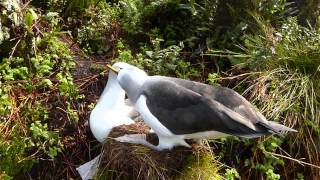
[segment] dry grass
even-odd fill
[[[291,134],[287,138],[287,148],[288,153],[281,149],[280,155],[288,156],[293,159],[305,161],[305,164],[302,164],[297,161],[290,160],[286,161],[286,167],[282,177],[289,177],[295,172],[301,172],[312,179],[320,179],[320,170],[316,167],[320,165],[320,156],[319,151],[320,143],[320,130],[319,126],[320,122],[320,96],[319,76],[318,74],[308,75],[295,71],[284,68],[278,68],[271,71],[267,71],[256,79],[254,84],[249,87],[245,92],[254,103],[258,105],[263,114],[270,120],[274,121],[278,121],[290,127],[297,129],[298,133]],[[307,162],[316,166],[306,165]]]
[[[120,126],[113,130],[110,135],[111,138],[106,141],[104,145],[102,159],[99,168],[97,179],[135,179],[139,180],[162,179],[171,179],[175,177],[183,177],[185,167],[187,166],[192,168],[193,163],[189,162],[194,159],[197,169],[193,177],[202,177],[202,176],[217,172],[217,168],[212,163],[211,158],[213,157],[203,145],[198,145],[194,142],[191,142],[193,147],[192,149],[181,147],[174,148],[173,150],[159,152],[140,145],[121,143],[112,139],[112,138],[127,134],[133,134],[142,133],[147,134],[147,140],[153,144],[157,144],[158,140],[155,134],[149,133],[149,128],[142,122],[135,123],[137,124]],[[204,163],[207,168],[200,168]],[[207,159],[210,159],[206,161],[203,161],[205,157]]]

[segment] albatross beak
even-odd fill
[[[107,67],[111,69],[109,70],[111,70],[116,73],[117,73],[121,70],[119,68],[113,67],[112,66],[108,64]]]

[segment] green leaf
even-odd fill
[[[38,17],[36,13],[35,13],[33,9],[29,8],[27,13],[24,19],[24,21],[27,27],[30,28],[32,25],[34,20],[38,19]]]

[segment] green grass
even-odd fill
[[[218,165],[216,157],[208,151],[204,152],[198,151],[194,151],[192,155],[189,155],[189,156],[186,163],[185,163],[184,167],[179,174],[181,173],[182,174],[175,178],[178,180],[187,179],[199,179],[214,180],[223,179],[219,174],[220,167]]]

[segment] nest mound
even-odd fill
[[[190,159],[189,157],[195,155],[195,152],[207,151],[199,145],[195,144],[195,142],[191,142],[193,148],[179,147],[166,151],[156,151],[144,146],[135,144],[122,143],[112,139],[127,134],[147,134],[147,140],[153,144],[158,144],[158,139],[156,135],[152,133],[148,133],[150,129],[141,121],[131,125],[125,125],[119,126],[113,129],[109,136],[110,138],[104,143],[102,156],[97,177],[99,179],[137,179],[141,180],[160,179],[171,179],[174,177],[181,176],[183,169]]]

